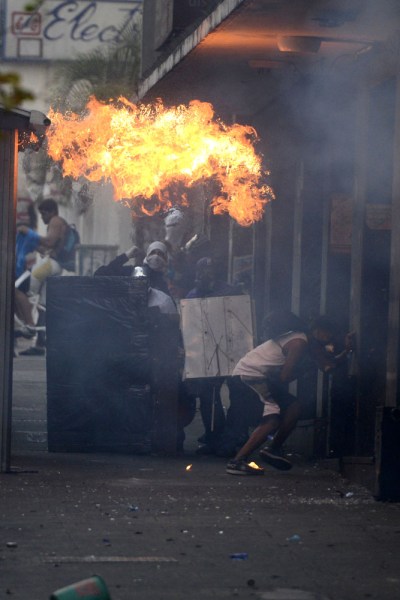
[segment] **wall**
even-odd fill
[[[156,60],[160,53],[158,50],[171,34],[173,26],[173,0],[145,0],[143,8],[142,52],[142,73],[146,72]]]
[[[143,0],[119,0],[118,2],[77,0],[68,11],[60,0],[45,0],[39,10],[39,14],[33,15],[25,12],[26,0],[2,0],[0,4],[5,16],[2,53],[3,63],[2,70],[12,70],[20,73],[22,86],[34,92],[35,99],[24,103],[23,108],[30,110],[38,110],[47,114],[54,98],[55,82],[59,59],[70,58],[80,53],[93,51],[119,39],[125,27],[135,21],[140,30]],[[99,185],[90,187],[96,200],[86,214],[82,214],[78,206],[73,202],[60,204],[60,214],[69,221],[76,224],[81,234],[82,244],[118,244],[122,249],[131,246],[131,228],[130,211],[125,207],[116,204],[112,198],[112,188],[108,185]],[[24,155],[20,153],[18,173],[18,195],[24,197],[27,193],[27,183],[23,167]],[[166,1],[157,3],[158,24],[163,13],[162,6],[171,4]],[[44,189],[45,196],[52,192],[48,187]],[[168,35],[165,30],[162,35]]]

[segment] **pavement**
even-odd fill
[[[225,459],[195,456],[197,434],[201,431],[199,416],[188,429],[184,455],[177,457],[58,453],[47,453],[45,358],[19,356],[14,362],[12,468],[10,473],[0,475],[1,540],[0,545],[0,598],[24,600],[45,600],[56,590],[96,574],[104,578],[112,600],[158,600],[246,598],[272,600],[397,600],[400,596],[400,504],[377,502],[368,489],[344,479],[334,470],[294,454],[294,469],[282,473],[267,466],[263,477],[230,476],[225,473]]]

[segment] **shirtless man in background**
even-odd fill
[[[43,221],[47,226],[47,232],[46,236],[41,236],[37,234],[38,238],[38,245],[37,249],[43,256],[36,264],[31,273],[30,293],[39,293],[45,280],[50,276],[60,274],[63,269],[59,262],[59,258],[65,242],[68,225],[64,219],[58,215],[58,205],[53,199],[43,200],[38,209]],[[17,228],[19,233],[28,234],[29,228],[23,225]]]
[[[29,294],[41,294],[41,302],[45,304],[45,283],[48,277],[62,274],[63,267],[60,263],[68,229],[68,225],[66,221],[58,215],[58,206],[56,202],[50,198],[41,202],[38,208],[40,214],[43,222],[47,227],[47,232],[45,236],[41,236],[34,232],[37,237],[37,250],[42,256],[33,267],[30,278]],[[27,296],[22,293],[16,293],[16,306],[22,314],[26,315],[31,314],[31,305]],[[45,350],[40,344],[40,339],[38,339],[35,347],[27,350],[20,354],[44,354]],[[32,231],[26,225],[22,225],[17,228],[18,232],[25,235]],[[26,320],[26,324],[31,327],[34,326],[32,317]]]

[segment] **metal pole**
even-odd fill
[[[302,249],[303,210],[303,195],[304,173],[304,164],[302,160],[299,164],[298,169],[294,206],[293,257],[292,282],[292,295],[291,308],[294,313],[299,314],[300,309],[301,291],[301,271]]]
[[[264,218],[265,226],[265,252],[264,275],[264,314],[270,313],[271,308],[271,273],[272,267],[271,263],[272,245],[272,201],[266,205]]]
[[[368,89],[363,85],[359,90],[358,94],[355,151],[354,202],[353,200],[352,223],[351,271],[350,306],[350,330],[355,332],[358,348],[361,344],[361,304],[363,253],[366,201],[367,162],[368,138],[369,103]],[[359,447],[359,438],[361,434],[358,423],[360,402],[360,390],[358,386],[356,402],[355,447],[357,452]],[[359,371],[359,357],[355,356],[355,370]]]
[[[211,415],[211,419],[210,428],[211,432],[214,432],[215,422],[215,386],[213,386],[212,399]]]
[[[321,270],[320,299],[320,314],[325,314],[327,307],[327,294],[328,272],[329,235],[330,227],[330,202],[329,191],[325,187],[324,194],[323,219],[322,228],[322,247]],[[328,170],[329,166],[328,160],[325,164],[325,179],[329,180]]]
[[[399,269],[400,259],[400,174],[397,166],[400,160],[400,76],[398,73],[396,83],[395,125],[394,134],[393,163],[394,167],[393,172],[392,195],[391,243],[390,273],[389,294],[388,320],[387,362],[386,363],[386,385],[385,406],[393,407],[397,406],[398,374],[399,346],[399,314],[400,292],[400,273]]]
[[[229,284],[233,284],[233,262],[235,249],[234,246],[234,229],[235,231],[234,220],[231,218],[229,218],[229,224],[228,255],[228,276],[227,280]],[[231,123],[235,125],[236,119],[236,114],[232,112],[231,119]]]
[[[292,290],[291,309],[295,314],[299,314],[300,310],[301,294],[301,273],[302,251],[303,217],[304,204],[303,199],[304,173],[304,164],[301,160],[298,166],[294,205],[294,218],[293,241],[293,256],[292,279]],[[289,386],[290,392],[295,395],[297,394],[297,381],[293,381]]]
[[[234,247],[234,222],[231,217],[229,220],[229,228],[228,251],[228,283],[231,284],[233,283],[233,269]]]
[[[15,231],[16,209],[16,197],[18,138],[17,130],[0,130],[0,227],[1,242],[0,251],[0,436],[0,472],[8,472],[10,468],[11,440],[12,406],[13,333],[14,297],[15,263]]]
[[[326,314],[327,304],[328,263],[329,241],[330,210],[329,185],[329,161],[326,156],[325,167],[324,204],[323,209],[322,236],[321,282],[320,285],[320,304],[319,309],[321,315]],[[324,403],[327,402],[327,422],[326,449],[328,455],[330,418],[330,394],[326,393],[330,382],[326,385],[326,375],[319,370],[317,378],[316,418],[321,419],[324,415]]]

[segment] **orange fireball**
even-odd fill
[[[92,97],[88,103],[84,115],[64,114],[51,110],[49,114],[52,123],[47,134],[49,156],[61,164],[64,175],[74,178],[84,177],[91,182],[110,181],[114,187],[114,200],[126,202],[132,209],[140,209],[147,214],[152,214],[162,208],[168,208],[172,205],[168,188],[178,185],[189,188],[197,184],[212,181],[216,190],[211,203],[215,214],[227,213],[241,225],[249,225],[262,218],[264,205],[274,197],[273,191],[263,181],[268,174],[262,169],[260,156],[256,154],[253,143],[258,139],[253,127],[236,124],[229,126],[214,117],[214,111],[211,104],[194,100],[187,105],[166,108],[161,101],[151,105],[136,105],[123,98],[119,98],[118,103],[105,104]],[[186,196],[182,195],[182,204],[186,203]]]

